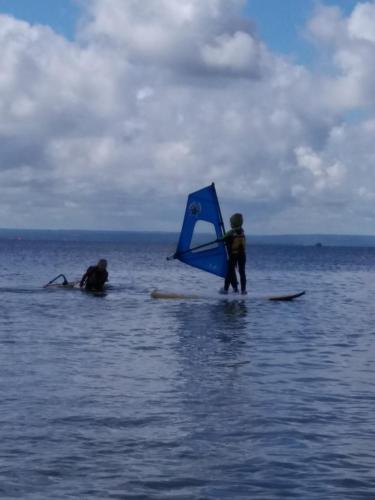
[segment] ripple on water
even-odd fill
[[[72,242],[25,242],[18,245],[0,244],[2,275],[0,314],[0,497],[25,499],[58,498],[194,499],[273,500],[284,498],[359,500],[375,498],[374,412],[375,408],[374,374],[375,370],[374,315],[371,299],[375,286],[373,252],[354,249],[324,249],[324,253],[304,248],[251,248],[249,263],[249,288],[254,297],[303,289],[309,292],[295,303],[275,303],[259,300],[215,297],[220,281],[174,262],[169,265],[164,261],[171,249],[164,243],[153,247],[108,241],[95,244]],[[112,288],[105,296],[39,289],[58,269],[72,276],[79,276],[83,265],[97,259],[97,254],[108,256]],[[207,293],[207,299],[195,301],[156,301],[149,298],[149,290],[160,286],[168,289]]]

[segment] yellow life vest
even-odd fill
[[[238,230],[232,230],[231,233],[229,243],[229,250],[231,254],[245,253],[246,247],[246,239],[243,230],[239,233]]]
[[[233,235],[232,248],[232,252],[235,253],[240,253],[245,252],[246,245],[246,241],[245,234],[243,233],[241,234],[235,234]]]

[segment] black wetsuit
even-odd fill
[[[102,291],[105,283],[108,279],[108,273],[105,269],[101,269],[96,265],[94,266],[90,266],[85,273],[82,278],[80,284],[81,287],[85,286],[85,289],[91,291]]]
[[[242,228],[230,230],[224,238],[227,243],[228,252],[229,254],[227,274],[225,278],[224,290],[228,291],[230,284],[236,292],[238,289],[238,282],[236,272],[236,268],[238,265],[239,274],[240,276],[241,292],[246,292],[246,275],[245,271],[246,259],[246,245],[244,232]]]

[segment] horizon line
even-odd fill
[[[98,229],[58,228],[10,228],[0,227],[0,231],[8,231],[15,232],[20,231],[31,232],[35,231],[56,232],[92,232],[115,233],[139,233],[162,234],[179,234],[181,231],[173,230],[152,230],[146,229],[142,230],[130,229]],[[247,233],[249,238],[254,237],[346,237],[375,238],[375,234],[344,233],[333,233],[313,232],[309,233]],[[209,233],[202,232],[202,235]]]

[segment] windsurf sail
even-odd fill
[[[225,231],[219,204],[214,183],[211,185],[189,194],[188,198],[182,227],[176,251],[173,257],[186,264],[214,274],[222,277],[226,276],[228,259],[226,246],[222,238]],[[212,236],[208,237],[204,241],[204,235],[198,235],[199,228],[207,229]]]

